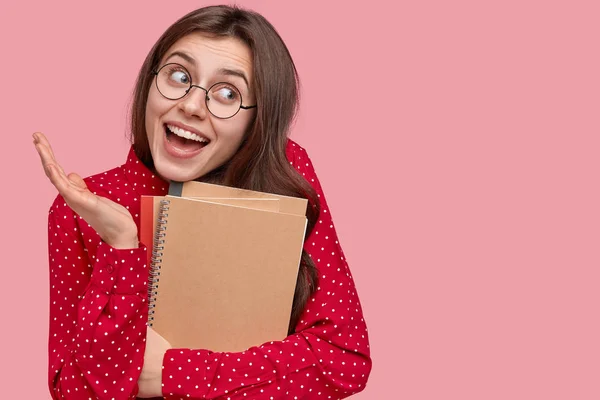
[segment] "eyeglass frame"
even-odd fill
[[[206,109],[215,117],[221,119],[229,119],[233,117],[239,113],[240,109],[244,109],[245,110],[254,108],[258,105],[246,106],[243,105],[243,97],[241,91],[234,85],[228,82],[217,82],[212,85],[207,89],[198,85],[194,85],[192,82],[192,77],[188,70],[182,65],[178,63],[167,63],[162,66],[156,70],[152,71],[152,74],[158,77],[159,72],[165,67],[169,65],[176,65],[182,68],[187,74],[190,80],[189,87],[181,97],[175,98],[171,98],[164,95],[161,91],[158,85],[158,78],[155,79],[155,84],[158,91],[164,98],[171,100],[179,100],[187,96],[193,87],[199,88],[207,93],[204,95]],[[208,100],[210,100],[209,93],[212,88],[219,84],[225,84],[233,86],[236,90],[240,96],[240,104],[238,110],[232,115],[228,117],[220,117],[214,114],[210,109],[208,105]]]

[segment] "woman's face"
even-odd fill
[[[167,81],[159,80],[160,93],[156,87],[157,75],[149,91],[146,107],[145,125],[151,152],[156,170],[163,179],[183,182],[196,179],[204,175],[227,162],[237,151],[256,111],[252,109],[240,109],[236,115],[227,119],[219,119],[210,113],[205,100],[206,92],[200,88],[192,87],[188,94],[177,100],[171,100],[163,96],[161,92],[168,94],[161,83]],[[244,106],[256,104],[252,86],[252,55],[250,49],[240,40],[233,38],[214,38],[198,33],[192,33],[178,40],[167,52],[161,61],[159,68],[168,63],[181,64],[185,69],[170,65],[160,72],[172,87],[183,86],[191,79],[192,84],[208,89],[216,83],[223,82],[234,85],[240,92]],[[220,100],[216,96],[222,96],[223,101],[235,101],[236,94],[231,91],[228,85],[216,85],[209,102],[213,111],[217,110]],[[189,72],[190,76],[186,75],[185,70]]]

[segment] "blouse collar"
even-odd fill
[[[169,183],[154,173],[141,162],[135,153],[133,147],[131,147],[128,154],[126,162],[121,167],[127,179],[138,194],[142,195],[161,196],[166,195],[168,191]]]

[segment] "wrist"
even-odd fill
[[[107,242],[107,245],[108,244],[115,249],[121,250],[126,249],[137,249],[139,246],[139,241],[137,237],[133,238],[125,239],[114,240],[116,241]]]

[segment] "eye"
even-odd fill
[[[241,97],[236,87],[229,84],[224,83],[215,85],[212,89],[211,88],[210,97],[222,103],[235,103],[239,102]]]
[[[182,66],[178,64],[167,64],[161,71],[160,75],[163,82],[173,86],[189,86],[191,79],[188,71]]]
[[[186,72],[178,70],[176,70],[170,73],[170,79],[177,83],[189,85],[190,79]]]

